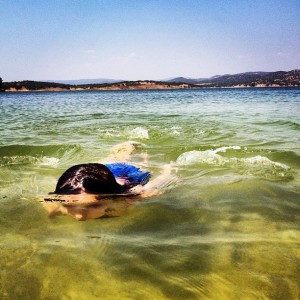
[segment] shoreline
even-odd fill
[[[182,83],[178,84],[158,83],[139,83],[129,85],[122,83],[112,84],[107,86],[99,87],[94,87],[90,86],[84,87],[71,87],[67,88],[57,87],[53,87],[37,89],[29,89],[24,86],[20,88],[10,88],[3,91],[9,93],[17,92],[15,93],[30,92],[49,92],[86,91],[117,91],[150,90],[177,90],[186,89],[190,90],[195,89],[237,89],[269,88],[299,88],[300,85],[282,85],[272,84],[268,85],[264,84],[259,84],[254,86],[248,85],[221,86],[213,86],[195,85]]]
[[[255,87],[249,86],[223,86],[221,87],[215,86],[213,87],[192,87],[186,88],[178,87],[158,88],[160,87],[154,88],[147,88],[149,89],[141,88],[132,88],[128,89],[114,88],[72,88],[68,89],[58,88],[52,88],[32,90],[28,89],[9,89],[2,92],[5,93],[20,93],[41,92],[39,93],[48,92],[79,92],[86,91],[84,92],[93,91],[132,91],[155,90],[191,90],[196,89],[194,90],[203,89],[252,89],[256,88],[260,89],[269,88],[300,88],[300,86],[253,86]]]
[[[41,92],[77,91],[102,91],[133,90],[157,90],[192,89],[215,88],[277,88],[300,87],[300,69],[295,69],[290,71],[266,72],[250,72],[228,75],[230,74],[213,76],[213,77],[205,79],[191,79],[183,77],[178,77],[171,80],[141,80],[131,81],[121,80],[116,82],[106,83],[105,82],[100,83],[70,84],[66,82],[62,83],[51,81],[38,81],[28,80],[9,82],[0,81],[0,91],[13,92],[30,92],[32,91]]]

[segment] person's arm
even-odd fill
[[[145,198],[146,198],[157,195],[163,194],[168,188],[172,187],[180,182],[180,180],[177,175],[171,174],[172,168],[171,164],[169,164],[164,166],[162,171],[161,174],[152,180],[150,180],[145,186],[139,185],[131,189],[130,192],[133,193],[140,194],[140,197]]]

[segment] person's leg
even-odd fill
[[[138,147],[139,146],[143,144],[133,141],[127,141],[116,145],[112,148],[110,153],[103,163],[112,162],[112,163],[123,162],[128,162],[132,154]]]

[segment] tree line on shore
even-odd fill
[[[157,81],[148,80],[140,81],[126,81],[110,83],[88,84],[75,85],[69,84],[50,82],[29,81],[27,80],[25,81],[4,82],[2,85],[4,90],[9,91],[27,91],[56,90],[86,90],[109,89],[135,89],[142,88],[146,86],[154,87],[161,86],[168,88],[178,88],[183,87],[181,83],[172,83]],[[189,84],[184,84],[184,87],[193,87],[193,85]]]
[[[0,76],[0,92],[4,92],[5,91],[2,78]]]

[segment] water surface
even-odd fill
[[[219,89],[155,91],[0,93],[0,227],[1,238],[0,259],[0,299],[300,299],[300,190],[299,185],[300,159],[300,89],[268,89]],[[54,190],[57,179],[65,169],[75,164],[95,161],[108,155],[112,145],[132,139],[143,144],[139,152],[147,155],[152,176],[158,175],[163,164],[172,162],[182,183],[163,194],[130,206],[118,217],[79,222],[68,216],[49,217],[39,198]],[[132,160],[138,162],[138,155]]]

